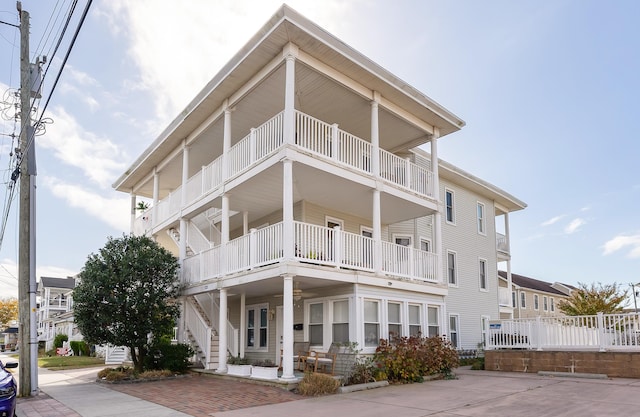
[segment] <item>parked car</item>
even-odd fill
[[[17,396],[17,385],[12,373],[6,369],[15,368],[19,365],[15,362],[4,364],[0,361],[0,417],[15,417]]]

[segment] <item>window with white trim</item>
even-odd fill
[[[533,298],[534,302],[534,310],[539,310],[539,298],[538,294],[534,294]]]
[[[517,307],[517,301],[516,292],[514,291],[512,291],[512,307],[515,308]]]
[[[455,224],[455,217],[454,196],[454,192],[445,188],[445,217],[447,223]]]
[[[454,285],[454,286],[458,284],[457,279],[457,268],[456,253],[451,251],[447,251],[447,267],[448,281],[449,285]]]
[[[401,313],[401,304],[396,302],[387,302],[387,307],[388,336],[390,340],[394,335],[399,337],[403,336],[402,332]]]
[[[255,305],[247,306],[246,310],[247,324],[247,344],[246,346],[247,350],[252,350],[257,351],[262,350],[266,350],[268,346],[268,304],[263,304],[259,305]]]
[[[310,345],[315,346],[323,346],[323,336],[324,330],[323,326],[324,318],[324,303],[309,303],[309,323],[308,327],[309,331],[309,339]]]
[[[553,312],[555,311],[554,299],[552,296],[550,299],[550,311]]]
[[[364,333],[365,347],[377,347],[379,343],[380,335],[379,308],[379,301],[373,300],[365,300],[363,304],[364,312]]]
[[[362,239],[362,248],[363,266],[369,268],[374,268],[373,261],[373,229],[361,225],[360,231],[362,236],[370,239]]]
[[[421,238],[420,241],[420,250],[424,251],[425,252],[431,252],[431,242],[429,239]]]
[[[339,300],[333,302],[332,342],[337,343],[345,343],[349,342],[349,304],[348,300]]]
[[[427,314],[428,324],[428,337],[438,336],[441,334],[440,329],[438,315],[439,317],[439,312],[438,307],[430,306],[426,309],[428,310]]]
[[[459,332],[459,316],[452,313],[449,317],[449,339],[453,347],[457,349],[460,347]]]
[[[483,203],[479,202],[477,204],[477,221],[478,233],[482,234],[486,234],[485,215],[485,206]]]
[[[417,336],[422,333],[421,318],[421,305],[408,304],[408,308],[409,336]]]
[[[479,285],[481,290],[487,290],[487,261],[484,259],[479,259]]]
[[[526,293],[522,292],[520,294],[520,305],[522,309],[526,309]]]
[[[544,311],[548,311],[548,298],[547,296],[543,296],[543,309]]]

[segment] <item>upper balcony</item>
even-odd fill
[[[504,258],[509,258],[510,256],[510,247],[508,239],[506,235],[500,233],[496,233],[496,249],[498,253],[498,255]]]
[[[295,111],[295,142],[292,146],[299,151],[312,156],[314,160],[328,163],[326,170],[336,167],[342,168],[355,175],[378,180],[391,187],[410,196],[435,202],[434,180],[432,171],[383,149],[378,149],[379,172],[374,172],[372,161],[373,148],[371,143],[341,129],[335,124],[329,124],[299,111]],[[155,210],[149,209],[137,218],[134,225],[134,233],[142,233],[171,219],[178,214],[180,210],[204,199],[222,188],[224,184],[246,173],[283,149],[283,111],[255,128],[251,128],[249,134],[232,146],[226,155],[221,155],[187,179],[184,204],[182,200],[183,186],[179,185],[158,202]]]

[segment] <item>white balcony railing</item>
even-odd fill
[[[591,349],[603,351],[610,350],[640,350],[640,317],[637,313],[623,314],[605,314],[599,313],[598,315],[582,316],[540,317],[529,319],[516,319],[491,322],[486,330],[487,338],[486,345],[488,349],[518,348],[523,349]]]
[[[283,145],[284,113],[280,112],[257,128],[251,129],[250,133],[233,146],[226,155],[226,173],[223,167],[223,156],[219,157],[189,179],[186,184],[186,205],[190,205],[203,196],[219,188],[225,180],[245,172],[254,164],[274,153]],[[373,151],[370,143],[338,128],[336,124],[332,125],[298,111],[295,112],[296,128],[295,144],[323,158],[331,159],[340,164],[359,171],[372,174],[371,156]],[[434,189],[433,172],[384,150],[379,149],[380,177],[388,182],[430,198],[434,197]],[[172,193],[157,203],[156,218],[151,221],[155,227],[179,212],[182,201],[181,187],[177,187]],[[135,220],[134,233],[145,232],[149,230],[142,221]],[[148,223],[151,212],[145,212],[140,217],[146,216]]]
[[[253,230],[248,234],[229,242],[224,248],[220,245],[185,259],[183,266],[183,280],[185,284],[192,284],[219,277],[226,273],[235,273],[282,261],[284,254],[283,223],[278,223],[259,230]],[[375,261],[376,245],[373,239],[344,231],[295,221],[294,226],[294,258],[302,262],[371,272],[375,270]],[[388,242],[381,242],[381,273],[417,282],[439,283],[436,254]]]
[[[509,252],[509,246],[507,238],[504,234],[498,233],[496,233],[496,249],[501,252],[504,253],[508,254]]]

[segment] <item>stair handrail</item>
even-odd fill
[[[211,340],[212,332],[211,327],[208,326],[204,319],[197,310],[191,303],[185,303],[185,319],[186,325],[198,345],[205,353],[206,357],[204,359],[203,364],[206,370],[206,363],[209,359],[209,356],[211,352]]]

